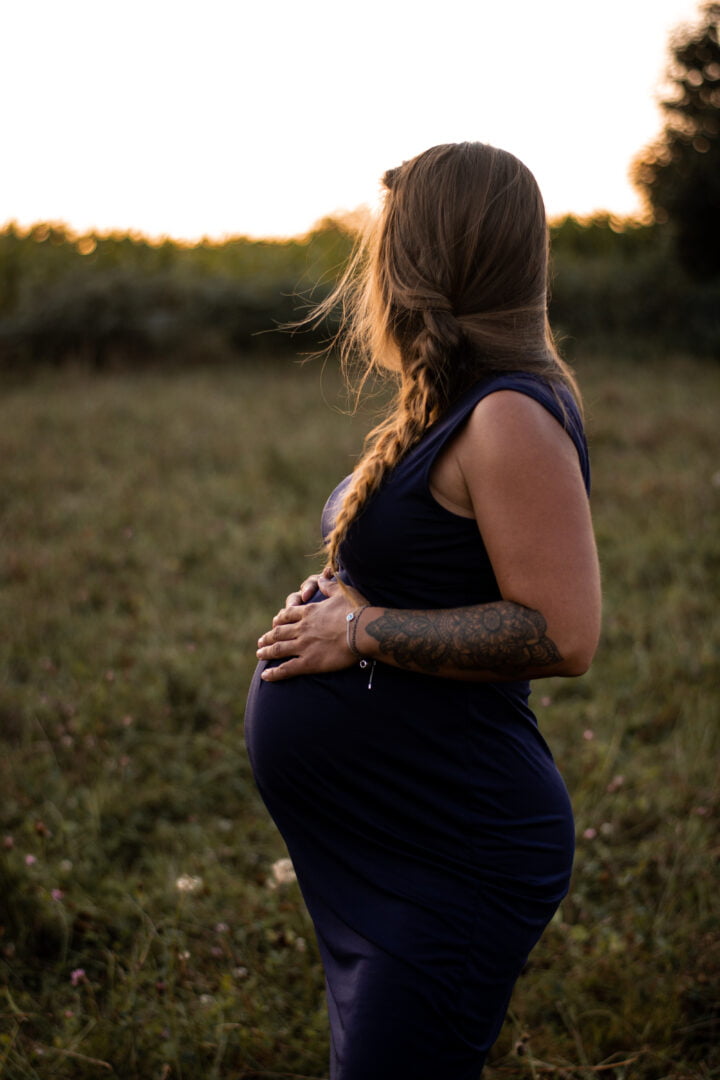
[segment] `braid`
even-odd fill
[[[413,338],[409,356],[403,365],[402,382],[389,417],[374,428],[366,438],[364,452],[355,469],[327,543],[328,566],[337,573],[339,560],[339,549],[353,520],[359,515],[369,499],[379,487],[387,473],[398,464],[421,438],[424,433],[440,416],[448,404],[447,375],[448,359],[461,340],[461,330],[450,310],[423,309],[422,325]]]

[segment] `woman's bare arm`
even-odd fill
[[[484,678],[490,674],[506,678],[532,678],[555,674],[578,675],[587,670],[597,645],[600,617],[600,580],[589,508],[575,447],[562,427],[542,406],[524,394],[508,391],[490,395],[476,407],[465,429],[444,456],[441,471],[434,470],[432,489],[437,498],[455,511],[477,520],[503,599],[490,604],[433,612],[370,609],[363,618],[358,640],[371,656],[403,667],[462,678]]]
[[[379,657],[398,666],[432,674],[445,674],[460,678],[477,678],[481,672],[508,679],[536,677],[561,672],[563,659],[553,641],[548,637],[545,619],[540,613],[507,601],[436,611],[385,610],[378,616],[367,620],[365,632],[378,643]]]

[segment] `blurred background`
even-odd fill
[[[371,399],[351,415],[335,359],[297,363],[326,342],[333,323],[296,336],[279,329],[328,293],[377,199],[383,171],[435,143],[478,138],[513,151],[534,170],[546,199],[552,235],[552,323],[583,390],[594,474],[592,502],[604,578],[604,632],[596,663],[582,680],[538,680],[532,700],[576,806],[578,854],[572,891],[529,962],[486,1070],[487,1077],[643,1080],[706,1080],[720,1076],[719,708],[720,602],[720,3],[683,0],[608,0],[600,7],[562,0],[335,3],[132,0],[121,5],[27,0],[0,10],[4,151],[0,190],[0,1080],[114,1077],[127,1080],[246,1080],[326,1077],[328,1048],[322,972],[312,931],[281,843],[254,789],[242,741],[242,715],[257,639],[284,598],[318,563],[318,519],[326,495],[352,466],[375,412]]]

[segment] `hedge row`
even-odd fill
[[[328,219],[307,236],[288,241],[253,241],[246,238],[187,246],[167,240],[158,245],[134,234],[77,236],[62,225],[40,224],[25,232],[12,225],[0,233],[0,361],[9,366],[78,361],[100,368],[114,362],[141,363],[168,357],[193,362],[248,354],[252,351],[318,347],[321,335],[305,335],[299,341],[277,329],[302,314],[311,292],[318,299],[329,288],[352,248],[352,223]],[[720,281],[692,282],[674,262],[667,228],[615,222],[605,215],[582,223],[569,216],[553,226],[553,274],[551,319],[566,338],[642,338],[712,356],[720,355]]]

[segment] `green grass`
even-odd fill
[[[0,589],[0,1079],[116,1077],[126,1080],[235,1080],[286,1075],[325,1077],[327,1050],[321,968],[296,885],[267,885],[283,848],[254,790],[242,743],[242,715],[257,634],[316,560],[318,515],[328,492],[351,465],[369,418],[340,415],[337,379],[314,368],[270,362],[247,367],[91,376],[49,373],[5,387],[0,405],[1,518]],[[538,715],[570,787],[579,824],[574,888],[518,983],[507,1022],[487,1070],[488,1078],[553,1076],[652,1080],[720,1077],[718,832],[720,491],[720,370],[689,360],[619,359],[588,355],[580,367],[594,462],[594,510],[605,581],[605,632],[595,666],[584,679],[536,683]]]

